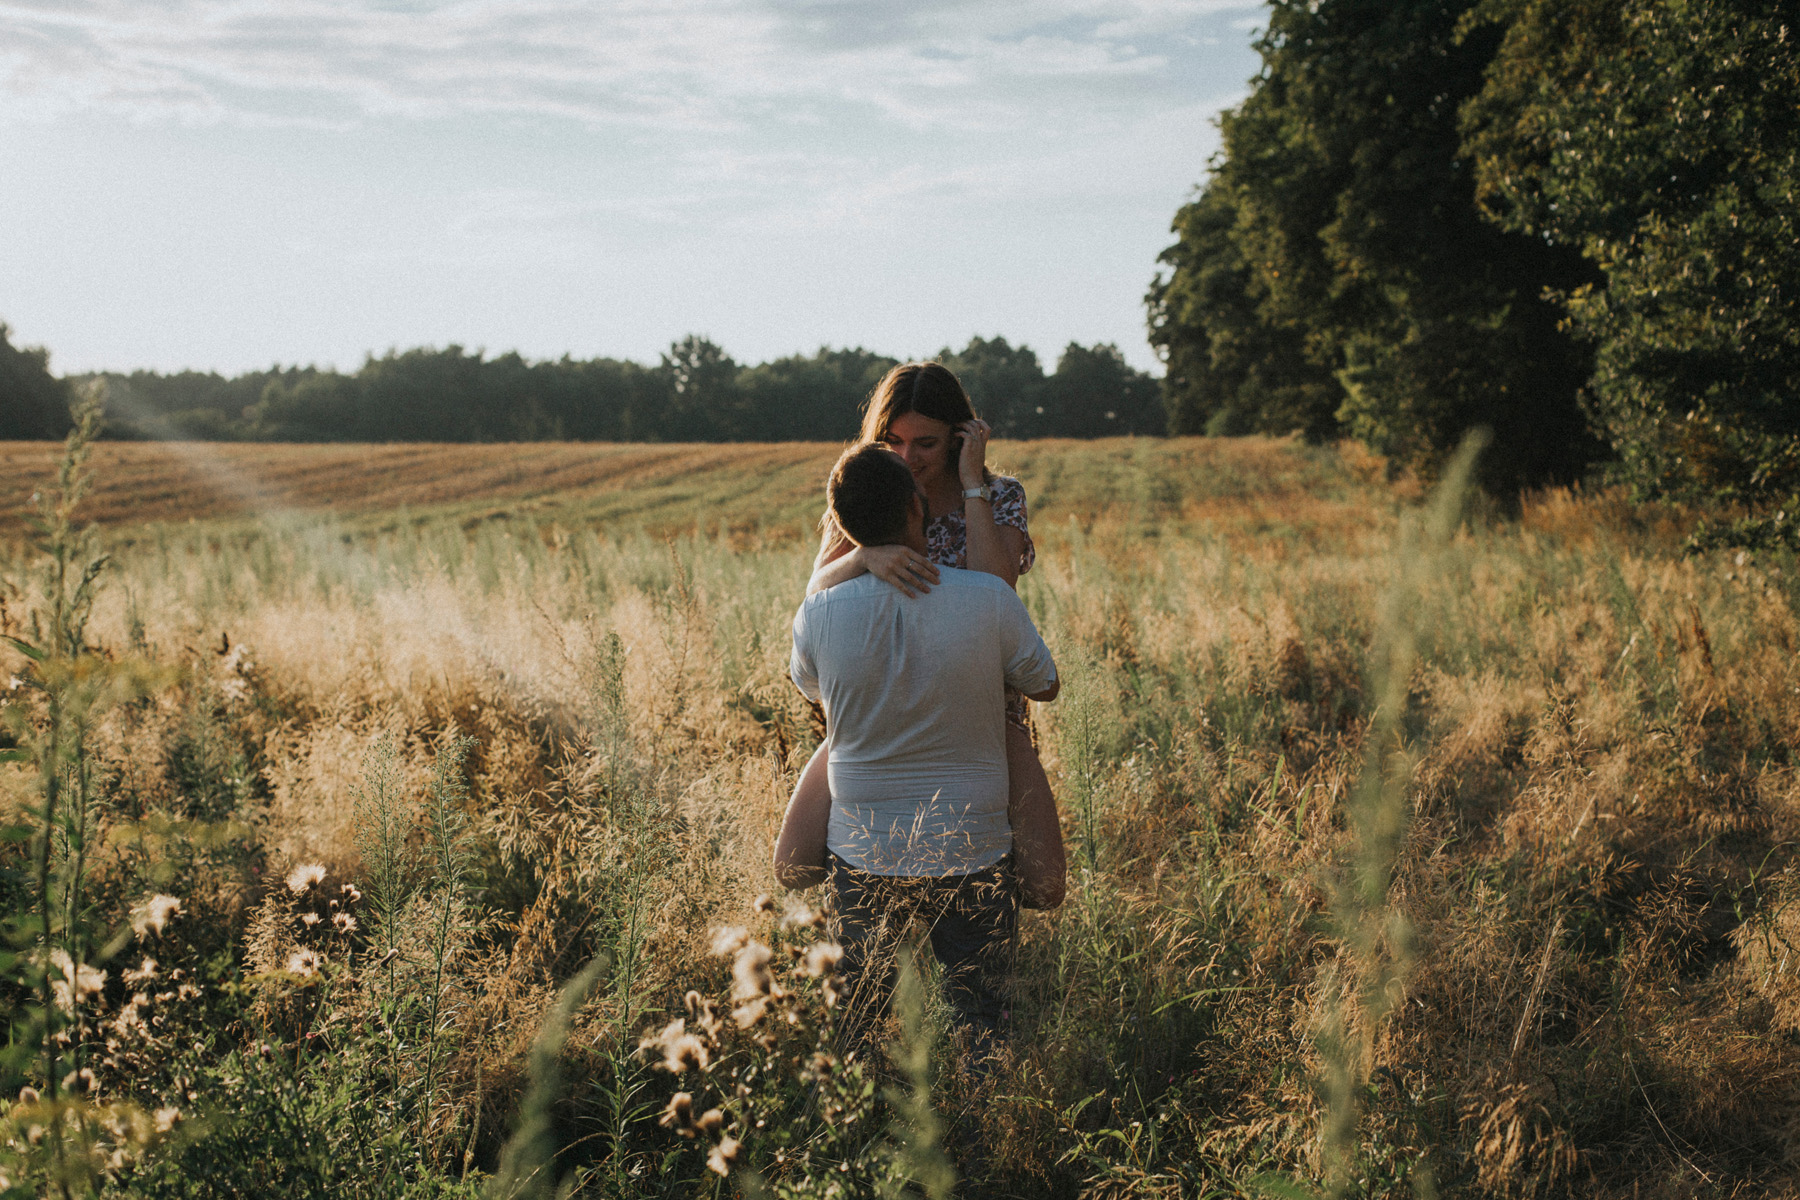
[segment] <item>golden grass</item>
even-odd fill
[[[1677,555],[1684,514],[1568,492],[1527,497],[1517,518],[1472,518],[1441,548],[1404,616],[1420,650],[1396,728],[1408,814],[1387,901],[1417,934],[1413,950],[1355,948],[1333,899],[1356,850],[1349,817],[1377,692],[1370,651],[1385,597],[1404,572],[1415,490],[1350,452],[1257,439],[1002,445],[994,456],[1026,482],[1041,559],[1020,589],[1063,663],[1071,694],[1039,715],[1077,871],[1069,905],[1025,922],[1016,1062],[994,1096],[946,1090],[942,1103],[1004,1147],[992,1183],[1004,1195],[1243,1194],[1261,1171],[1324,1176],[1316,1079],[1332,1057],[1329,1030],[1368,1036],[1355,1149],[1364,1194],[1405,1194],[1428,1173],[1441,1195],[1781,1195],[1800,1139],[1800,970],[1793,846],[1800,843],[1800,629],[1791,564]],[[290,513],[273,534],[167,447],[103,446],[96,499],[120,565],[95,621],[104,641],[188,665],[187,681],[115,731],[107,759],[147,808],[182,809],[176,753],[197,723],[243,751],[256,780],[246,811],[263,875],[216,873],[197,906],[241,927],[273,878],[303,859],[358,871],[347,800],[369,744],[393,731],[415,787],[450,727],[480,739],[470,765],[486,917],[459,959],[446,1126],[493,1165],[533,1037],[557,986],[617,938],[622,896],[642,896],[644,960],[631,994],[666,1020],[691,982],[720,978],[704,932],[771,887],[768,847],[812,734],[785,678],[786,631],[806,576],[827,447],[225,447],[214,451]],[[636,1037],[610,993],[577,1014],[571,1071],[604,1082],[608,1049]],[[1358,953],[1407,959],[1388,1016],[1358,1027],[1355,984],[1377,970]],[[624,693],[609,711],[600,663],[617,635]],[[624,1151],[649,1161],[667,1147],[650,1128]],[[28,599],[15,556],[7,611],[16,622]],[[606,711],[625,714],[623,740],[604,737]],[[571,1101],[572,1129],[604,1123]]]

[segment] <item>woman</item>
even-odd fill
[[[929,557],[901,545],[862,547],[851,542],[827,515],[808,594],[869,572],[912,597],[938,583],[938,565],[985,571],[1016,587],[1017,577],[1031,568],[1036,554],[1028,532],[1024,491],[1016,479],[991,473],[984,462],[990,427],[975,416],[969,397],[951,371],[936,362],[914,362],[895,367],[878,384],[869,401],[861,431],[861,440],[885,442],[908,464],[926,496],[932,518],[926,527]],[[1050,786],[1033,742],[1025,697],[1007,692],[1006,750],[1010,784],[1009,805],[1022,898],[1027,907],[1052,908],[1061,903],[1067,885],[1064,853]],[[775,854],[776,877],[786,887],[805,887],[823,881],[826,832],[830,808],[826,747],[822,745],[804,770],[790,803]]]

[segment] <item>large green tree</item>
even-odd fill
[[[70,429],[70,392],[67,384],[50,373],[48,351],[38,347],[20,348],[12,345],[10,328],[0,321],[0,439],[45,439],[63,437]]]
[[[1040,393],[1042,403],[1025,424],[1030,435],[1085,438],[1127,435],[1161,435],[1167,426],[1158,380],[1130,366],[1116,345],[1107,343],[1086,347],[1070,342],[1059,357],[1055,372],[1046,378]]]
[[[1573,287],[1589,275],[1578,253],[1486,222],[1475,203],[1472,167],[1460,144],[1458,109],[1480,89],[1499,34],[1459,29],[1467,0],[1275,0],[1258,47],[1264,64],[1245,102],[1221,118],[1222,148],[1204,192],[1176,217],[1177,244],[1163,258],[1174,272],[1152,286],[1151,332],[1169,360],[1168,402],[1176,429],[1213,424],[1220,413],[1229,427],[1324,436],[1342,430],[1403,463],[1431,473],[1471,427],[1490,426],[1497,435],[1483,467],[1489,483],[1501,487],[1577,473],[1595,450],[1577,402],[1588,364],[1583,347],[1558,329],[1559,311],[1542,296],[1546,287]]]
[[[1594,416],[1617,455],[1619,472],[1643,493],[1779,502],[1800,491],[1800,28],[1791,7],[1745,0],[1487,0],[1467,19],[1471,38],[1501,37],[1484,88],[1463,117],[1480,202],[1498,226],[1523,237],[1579,249],[1601,274],[1594,285],[1562,292],[1572,327],[1598,349],[1592,386]]]
[[[1174,434],[1238,435],[1299,433],[1313,441],[1336,434],[1342,391],[1332,371],[1336,356],[1328,340],[1309,339],[1306,322],[1279,315],[1265,285],[1279,280],[1279,274],[1253,269],[1245,251],[1257,213],[1252,206],[1239,204],[1233,183],[1216,174],[1193,201],[1178,211],[1173,228],[1178,240],[1163,252],[1160,262],[1173,269],[1168,276],[1157,275],[1148,298],[1152,344],[1163,358],[1167,432]]]
[[[838,350],[822,347],[816,354],[788,356],[741,369],[736,382],[749,413],[755,440],[848,440],[857,435],[864,405],[878,382],[896,360],[859,348]]]
[[[941,349],[937,359],[956,373],[968,392],[978,414],[989,423],[999,437],[1031,436],[1027,428],[1042,400],[1045,375],[1035,351],[1022,344],[1014,347],[1004,337],[986,338],[973,337],[962,350]]]

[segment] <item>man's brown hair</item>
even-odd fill
[[[904,539],[911,500],[919,491],[909,467],[890,449],[881,443],[863,442],[850,448],[841,456],[830,473],[827,490],[828,506],[839,528],[859,546],[891,545]]]

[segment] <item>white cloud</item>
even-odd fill
[[[54,3],[0,0],[0,93],[14,112],[37,114],[98,109],[148,119],[320,122],[487,112],[535,114],[600,125],[723,132],[763,117],[771,107],[850,104],[912,128],[1004,126],[1145,87],[1182,92],[1161,47],[1139,48],[1148,36],[1177,34],[1218,12],[1249,7],[1215,0],[1008,0],[912,6],[725,0],[595,4],[574,0],[467,0],[402,7],[365,0],[85,0]]]

